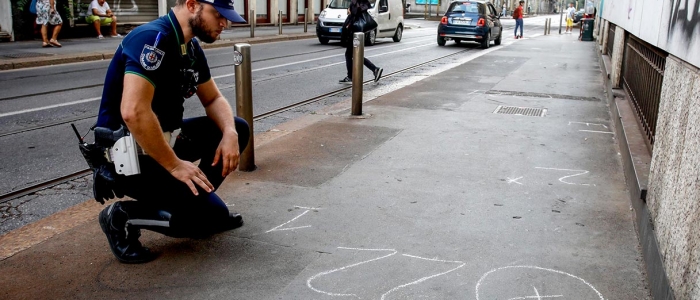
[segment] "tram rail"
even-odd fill
[[[8,202],[18,198],[38,192],[85,176],[89,176],[91,170],[87,168],[72,173],[25,187],[9,192],[0,195],[0,204]],[[351,85],[326,93],[322,94],[254,116],[254,121],[258,121],[277,114],[302,106],[319,101],[323,99],[337,95],[351,89]],[[383,78],[391,77],[435,62],[447,58],[468,52],[474,50],[469,48],[442,56],[389,73],[385,74]],[[97,116],[94,114],[93,116],[54,123],[55,124],[40,126],[43,128],[64,124]],[[14,134],[38,129],[40,128],[27,128],[29,129],[17,130]],[[373,83],[373,79],[363,81],[363,84]],[[6,133],[0,136],[6,136],[13,133]]]

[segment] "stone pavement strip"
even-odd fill
[[[365,103],[363,118],[349,118],[349,100],[322,111],[281,125],[273,131],[255,137],[265,142],[256,145],[257,171],[230,176],[217,192],[247,220],[244,227],[205,239],[174,239],[147,232],[142,238],[143,243],[161,255],[155,262],[139,265],[119,264],[112,255],[94,216],[81,224],[0,261],[0,299],[72,298],[87,299],[160,298],[191,299],[517,299],[649,299],[621,166],[593,43],[576,42],[575,37],[552,35],[518,40],[464,64]],[[538,116],[496,113],[501,106],[540,109]],[[65,222],[72,221],[70,214],[61,213]],[[95,212],[102,207],[89,202]]]

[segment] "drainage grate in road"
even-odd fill
[[[499,105],[494,111],[493,113],[498,114],[522,115],[527,116],[543,117],[546,115],[547,109],[537,108],[520,107],[508,106]]]
[[[54,54],[41,53],[33,52],[20,52],[18,53],[13,53],[1,54],[0,56],[8,58],[27,58],[38,57],[53,56]]]

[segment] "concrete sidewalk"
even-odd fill
[[[168,238],[146,231],[141,242],[161,255],[155,262],[139,265],[120,265],[112,255],[95,218],[102,206],[90,201],[0,237],[0,244],[17,246],[15,252],[3,245],[0,266],[1,298],[141,299],[146,298],[205,299],[530,299],[649,299],[623,174],[593,43],[578,42],[573,35],[551,35],[519,40],[489,50],[465,64],[364,103],[364,117],[349,118],[349,101],[289,122],[256,137],[256,171],[231,175],[217,192],[247,220],[242,228],[201,240]],[[542,109],[532,116],[494,113],[502,106]],[[19,245],[34,238],[35,245]]]
[[[27,41],[0,43],[0,70],[6,70],[88,61],[107,59],[111,59],[115,50],[121,41],[121,38],[104,37],[106,39],[88,38],[62,39],[58,41],[62,44],[61,48],[50,47],[46,48],[41,48],[41,41]],[[306,34],[303,29],[303,25],[283,25],[283,34],[279,35],[278,27],[272,26],[265,26],[255,27],[255,38],[250,38],[250,27],[233,27],[222,32],[220,40],[210,44],[202,44],[204,49],[232,46],[237,43],[248,43],[252,44],[310,38],[316,37],[314,24],[308,24]]]

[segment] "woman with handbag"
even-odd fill
[[[371,5],[368,0],[352,0],[350,5],[348,8],[348,16],[344,24],[343,31],[344,39],[342,39],[345,44],[346,48],[345,56],[346,62],[347,76],[338,82],[351,85],[352,81],[352,77],[353,33],[359,32],[358,27],[362,28],[366,30],[365,24],[372,23],[376,28],[376,23],[372,19],[371,22],[366,22],[366,18],[371,18],[367,12]],[[368,59],[364,57],[364,65],[372,71],[374,75],[374,81],[377,82],[382,75],[383,69],[376,66]]]

